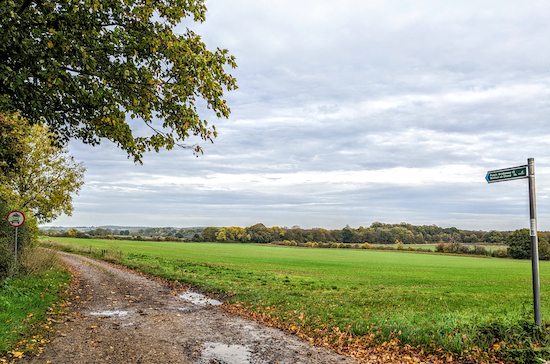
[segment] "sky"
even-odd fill
[[[219,135],[213,144],[201,144],[205,153],[196,158],[187,148],[147,154],[139,166],[108,141],[94,148],[71,140],[70,152],[87,167],[84,187],[74,199],[73,216],[62,215],[49,226],[97,226],[104,225],[192,227],[203,226],[250,226],[260,222],[267,226],[292,226],[334,228],[369,226],[372,222],[424,224],[475,230],[511,230],[529,227],[528,183],[526,179],[488,184],[485,180],[486,171],[527,164],[527,158],[535,158],[538,222],[539,231],[550,229],[550,1],[477,1],[277,0],[207,0],[207,20],[201,24],[187,21],[176,29],[183,34],[187,27],[200,35],[210,50],[225,48],[236,57],[238,68],[230,71],[240,88],[225,95],[232,112],[229,119],[218,119],[206,109],[202,116],[215,125]]]

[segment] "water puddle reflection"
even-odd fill
[[[203,362],[208,362],[209,364],[212,360],[221,361],[228,364],[249,364],[251,357],[251,350],[249,347],[242,345],[230,345],[219,343],[205,343],[202,352]]]
[[[179,297],[185,300],[194,304],[205,306],[208,305],[222,305],[222,302],[218,301],[219,300],[212,299],[204,295],[197,293],[191,292],[187,292],[185,293],[179,296]]]
[[[107,310],[105,311],[93,312],[89,312],[89,315],[96,316],[105,316],[109,317],[116,316],[125,316],[131,313],[129,311],[111,310],[112,311]]]

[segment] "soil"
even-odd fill
[[[86,257],[59,252],[61,259],[70,266],[77,283],[73,284],[67,304],[70,309],[63,321],[57,324],[58,331],[52,343],[45,347],[38,356],[24,358],[18,362],[63,364],[67,363],[188,363],[211,364],[286,363],[292,364],[345,363],[358,363],[355,359],[339,355],[325,348],[316,347],[298,337],[277,329],[227,313],[208,303],[206,299],[190,302],[180,297],[182,292],[178,292],[164,282],[153,280],[123,268]]]

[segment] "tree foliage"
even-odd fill
[[[246,230],[240,227],[224,227],[219,230],[217,234],[217,241],[230,242],[249,242],[251,239],[250,233],[249,235]]]
[[[83,176],[85,169],[81,163],[76,163],[66,148],[61,148],[56,145],[52,144],[51,135],[47,127],[38,125],[30,126],[24,123],[24,119],[17,119],[18,127],[22,129],[25,136],[21,141],[22,155],[17,160],[17,171],[13,172],[0,174],[0,197],[4,202],[12,205],[19,209],[31,212],[39,223],[50,222],[63,213],[71,215],[73,209],[72,202],[72,194],[77,193],[83,184]]]
[[[529,229],[521,229],[515,231],[506,238],[506,243],[509,245],[508,250],[508,254],[515,259],[531,259],[531,239]],[[545,235],[538,235],[538,242],[539,260],[550,260],[550,247],[548,239]]]
[[[6,175],[14,173],[17,169],[17,163],[23,154],[23,141],[25,137],[24,133],[24,129],[21,125],[25,123],[16,115],[4,115],[0,113],[0,175]]]
[[[184,35],[174,34],[174,27],[188,16],[199,22],[204,22],[206,10],[203,0],[160,0],[156,1],[134,0],[0,0],[0,115],[18,112],[32,123],[44,123],[49,126],[57,141],[63,145],[71,136],[95,146],[103,137],[114,142],[136,161],[141,161],[144,151],[174,148],[193,135],[210,142],[216,135],[216,129],[199,116],[197,101],[202,100],[219,117],[228,117],[230,110],[223,98],[224,90],[236,89],[236,81],[223,67],[236,67],[235,59],[224,49],[209,51],[199,36],[188,29]],[[128,118],[141,118],[151,131],[137,136],[136,127]],[[200,146],[195,146],[194,151],[200,151]]]

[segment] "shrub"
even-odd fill
[[[487,256],[491,254],[490,253],[485,247],[481,246],[475,246],[472,252],[472,254],[479,255],[483,255]]]
[[[498,249],[491,252],[491,256],[493,257],[502,258],[506,258],[508,257],[508,253],[507,248],[501,248],[503,249]]]

